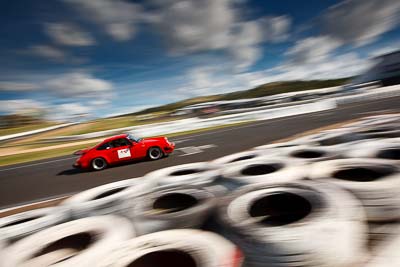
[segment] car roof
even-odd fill
[[[121,138],[126,138],[127,136],[127,134],[122,134],[114,136],[113,136],[106,139],[101,143],[108,142],[113,141],[113,140]]]

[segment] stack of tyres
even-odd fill
[[[285,266],[332,267],[339,267],[356,266],[366,256],[366,233],[365,216],[360,202],[348,192],[334,185],[326,183],[316,183],[308,181],[300,183],[289,183],[278,185],[257,185],[244,187],[222,201],[219,207],[220,222],[229,228],[226,235],[244,251],[246,266],[256,267],[261,266],[281,267]]]

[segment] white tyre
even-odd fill
[[[352,194],[334,185],[326,183],[314,183],[309,180],[302,183],[290,183],[278,185],[257,185],[244,187],[222,201],[219,208],[219,214],[221,221],[231,229],[231,238],[242,248],[249,266],[301,266],[340,267],[354,266],[366,255],[366,233],[365,216],[360,203]]]
[[[236,153],[219,158],[212,162],[219,165],[223,168],[230,165],[238,163],[242,163],[251,160],[253,160],[258,158],[267,156],[268,154],[264,152],[261,150],[249,150],[251,151],[247,151]]]
[[[151,172],[144,176],[144,179],[149,180],[153,182],[158,186],[181,185],[209,185],[213,183],[218,177],[218,171],[219,165],[208,162],[198,162],[196,163],[192,163],[169,167],[161,169]]]
[[[294,140],[294,142],[301,143],[305,145],[326,146],[333,146],[347,143],[352,142],[363,139],[364,137],[363,135],[354,133],[355,132],[343,129],[337,129],[325,131],[315,134],[299,138]]]
[[[49,228],[25,238],[17,242],[6,250],[4,260],[3,267],[45,267],[49,266],[60,267],[80,266],[84,267],[89,266],[97,266],[99,257],[104,255],[115,245],[123,241],[134,237],[134,231],[132,225],[128,220],[119,217],[107,215],[107,216],[91,217],[72,221]]]
[[[344,155],[345,157],[356,158],[374,158],[379,159],[392,160],[398,162],[400,161],[400,142],[393,142],[386,139],[379,140],[368,142],[364,142],[359,144],[349,151]]]
[[[305,164],[319,161],[323,161],[338,158],[342,157],[341,156],[340,150],[327,147],[323,147],[307,146],[298,146],[285,149],[281,151],[280,155],[286,157],[290,160],[298,161]]]
[[[273,149],[287,148],[297,146],[302,144],[300,143],[294,142],[290,142],[290,141],[288,142],[284,142],[268,144],[260,146],[253,148],[253,150],[267,150],[269,151]]]
[[[71,215],[69,209],[58,207],[53,208],[46,208],[33,210],[20,213],[6,217],[0,218],[0,241],[2,240],[4,243],[9,244],[34,233],[55,225],[65,222],[71,219]]]
[[[127,208],[125,204],[126,200],[139,195],[144,194],[152,190],[153,186],[150,181],[143,178],[134,178],[120,181],[99,186],[74,195],[66,200],[61,204],[71,209],[74,218],[79,218],[98,215],[116,214],[125,216],[125,208]]]
[[[251,160],[224,168],[221,171],[221,177],[228,183],[232,183],[240,185],[259,183],[266,183],[273,184],[292,181],[302,179],[307,177],[307,168],[298,163],[292,162],[287,158],[269,158],[265,157],[260,159]]]
[[[384,115],[380,115],[367,117],[356,122],[346,125],[348,127],[359,127],[372,126],[376,126],[393,123],[398,122],[400,122],[400,118],[399,114],[388,114]]]
[[[202,226],[211,214],[216,204],[216,197],[210,192],[201,188],[191,187],[181,187],[177,188],[158,189],[151,193],[132,200],[137,204],[132,211],[132,216],[135,228],[140,235],[163,230],[185,228],[196,228]]]
[[[126,242],[115,248],[107,255],[99,261],[98,267],[127,267],[125,266],[138,267],[172,266],[181,267],[240,267],[242,259],[241,254],[235,245],[222,237],[214,233],[196,230],[168,230],[139,237]]]
[[[309,177],[316,180],[321,180],[335,184],[352,192],[362,201],[367,214],[368,220],[373,221],[384,221],[400,219],[400,168],[390,161],[375,159],[339,159],[324,162],[320,162],[313,165]]]

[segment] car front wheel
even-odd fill
[[[148,150],[148,155],[149,159],[154,160],[155,160],[159,159],[163,157],[163,153],[161,149],[158,147],[153,147]]]
[[[107,166],[107,162],[102,158],[95,158],[94,160],[93,158],[92,165],[91,163],[93,169],[97,171],[98,170],[102,170],[106,168]]]

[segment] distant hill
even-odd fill
[[[320,80],[299,81],[301,80],[296,81],[274,82],[261,85],[251,89],[223,94],[206,96],[196,97],[160,106],[151,108],[135,113],[123,115],[122,116],[145,114],[155,112],[170,111],[190,105],[211,101],[228,100],[251,98],[267,96],[284,93],[308,90],[317,89],[342,85],[349,82],[350,78],[344,78],[340,79]]]

